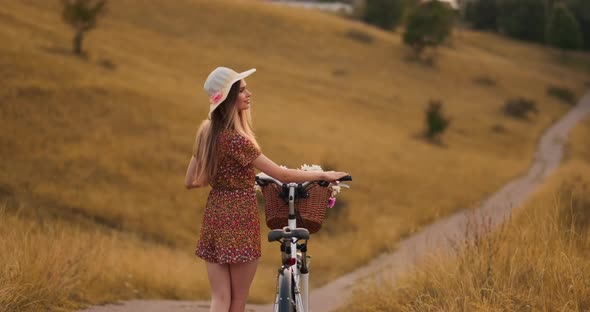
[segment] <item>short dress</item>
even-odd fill
[[[261,255],[260,225],[256,194],[254,188],[255,172],[251,162],[261,154],[251,141],[244,137],[234,130],[224,130],[219,135],[217,143],[218,166],[216,175],[211,182],[212,189],[209,194],[204,214],[201,231],[195,254],[208,262],[223,264],[245,263],[258,259]]]

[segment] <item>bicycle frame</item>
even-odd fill
[[[294,292],[296,305],[298,311],[306,312],[309,311],[309,272],[307,269],[306,251],[301,253],[300,259],[297,258],[298,254],[297,250],[297,239],[293,238],[291,240],[291,258],[294,264],[290,266],[292,272],[295,289]],[[297,228],[297,222],[295,212],[295,190],[298,185],[295,183],[290,183],[286,185],[289,187],[289,195],[288,199],[289,209],[288,228],[292,230]],[[303,185],[303,187],[307,185],[307,183]],[[300,270],[300,265],[303,270]]]
[[[297,311],[305,312],[309,311],[309,272],[307,264],[306,247],[306,242],[300,253],[298,251],[297,238],[293,237],[283,241],[281,249],[283,253],[283,263],[288,262],[288,265],[283,264],[278,273],[277,284],[277,292],[273,311],[278,312],[281,304],[284,304],[283,300],[293,300]],[[259,177],[267,181],[276,183],[289,189],[288,198],[289,213],[287,229],[294,230],[297,228],[297,223],[295,211],[295,192],[297,187],[305,187],[311,182],[305,182],[300,185],[296,183],[283,183],[271,177],[264,174],[259,174]],[[289,297],[285,298],[280,297],[286,292],[294,295],[294,299]],[[285,260],[285,252],[290,258]],[[285,282],[291,286],[286,288]]]

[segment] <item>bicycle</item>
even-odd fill
[[[274,312],[309,312],[309,260],[310,256],[307,256],[307,242],[310,237],[310,232],[305,228],[298,228],[295,207],[295,200],[298,198],[307,198],[308,195],[306,189],[315,182],[323,187],[328,187],[331,183],[324,181],[315,181],[300,183],[283,183],[263,173],[256,175],[256,183],[262,187],[266,186],[270,183],[275,183],[282,188],[281,194],[279,196],[288,202],[289,210],[287,226],[280,229],[273,229],[268,234],[268,241],[272,242],[276,241],[280,242],[280,247],[282,258],[282,266],[278,269],[277,280],[277,289],[274,306]],[[337,181],[352,181],[352,176],[345,176]]]

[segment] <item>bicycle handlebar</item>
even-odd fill
[[[272,182],[277,184],[281,186],[289,183],[284,183],[274,178],[269,176],[264,173],[259,173],[261,174],[256,175],[256,183],[260,186],[265,186],[269,183],[267,182]],[[319,180],[317,181],[311,181],[300,183],[304,187],[311,183],[316,182],[321,186],[326,187],[331,183],[328,181]],[[337,181],[352,181],[352,175],[348,175],[336,180]]]
[[[352,176],[350,175],[348,175],[341,178],[336,180],[336,181],[340,182],[345,181],[352,181]],[[317,182],[320,186],[327,187],[330,183],[331,182],[325,181],[317,181]]]

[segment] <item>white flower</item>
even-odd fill
[[[323,171],[322,167],[318,165],[311,165],[303,164],[300,169],[304,171]]]
[[[331,185],[330,188],[331,188],[333,192],[333,196],[334,196],[340,192],[341,191],[341,187],[338,185]]]

